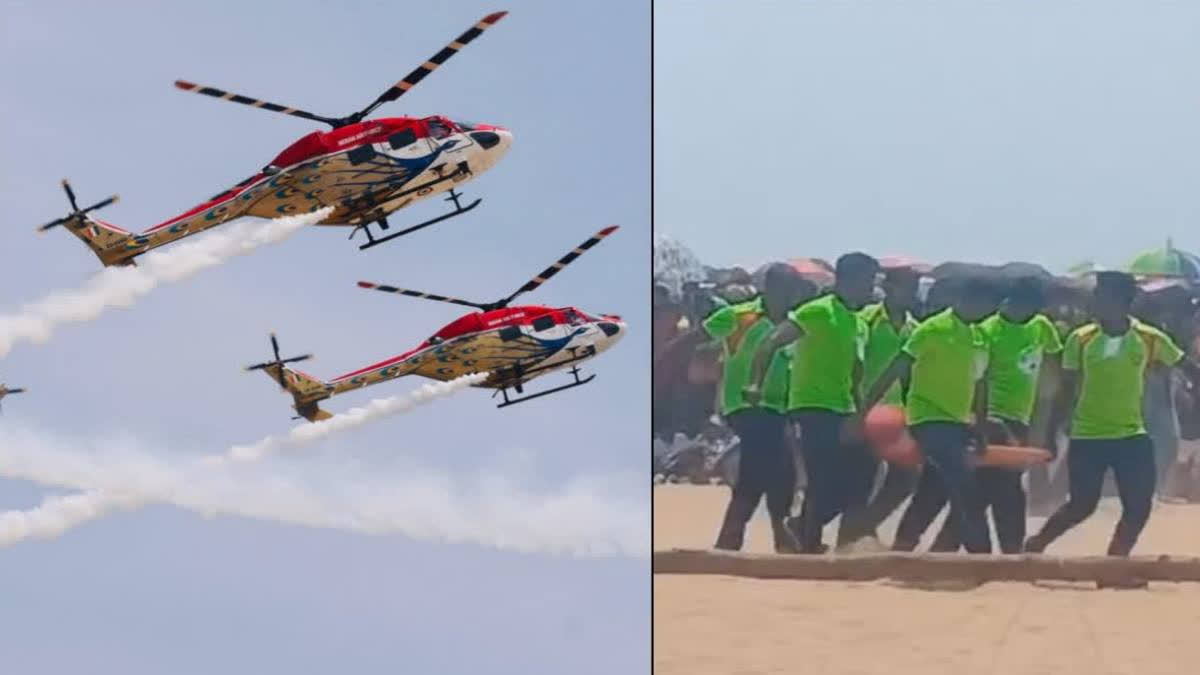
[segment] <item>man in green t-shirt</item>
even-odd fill
[[[859,312],[867,332],[861,388],[866,393],[884,373],[901,350],[917,323],[912,314],[917,302],[920,274],[911,268],[894,268],[887,271],[881,284],[884,295],[883,302],[869,305]],[[838,546],[844,546],[866,536],[877,540],[876,530],[911,494],[917,483],[920,470],[887,462],[884,481],[874,495],[870,494],[878,468],[878,461],[868,453],[869,462],[862,467],[863,473],[854,487],[866,491],[865,499],[853,493],[849,500],[852,506],[843,516],[843,524],[838,531]],[[880,403],[903,406],[902,382],[896,381],[885,394]]]
[[[988,353],[986,339],[976,323],[996,310],[999,294],[995,283],[974,276],[962,282],[950,308],[928,318],[918,325],[891,366],[866,396],[865,410],[877,403],[897,378],[906,383],[906,417],[910,432],[923,453],[925,466],[912,500],[902,516],[893,546],[895,550],[912,551],[948,499],[967,550],[973,553],[984,552],[990,547],[982,512],[967,505],[966,498],[975,488],[968,458],[969,448],[982,449],[986,445],[972,419],[986,420],[986,376]]]
[[[980,323],[980,329],[988,341],[989,359],[987,387],[988,395],[988,417],[986,431],[990,443],[1027,446],[1043,361],[1048,358],[1052,368],[1063,347],[1058,331],[1051,320],[1041,313],[1046,303],[1041,281],[1028,276],[1014,282],[998,312]],[[1026,495],[1021,482],[1023,472],[1000,468],[980,467],[975,472],[976,490],[967,495],[967,501],[984,514],[990,508],[1000,550],[1006,554],[1021,553],[1026,532]],[[959,549],[960,539],[955,517],[949,517],[930,549],[937,552],[950,552]]]
[[[1070,439],[1067,458],[1070,497],[1024,545],[1027,552],[1040,553],[1062,534],[1090,516],[1098,505],[1106,472],[1113,469],[1123,512],[1108,547],[1108,555],[1128,556],[1150,516],[1156,477],[1153,445],[1145,429],[1142,407],[1145,377],[1147,369],[1180,366],[1197,375],[1200,368],[1183,358],[1183,353],[1166,334],[1130,316],[1130,308],[1139,290],[1132,276],[1118,272],[1097,273],[1092,310],[1095,321],[1077,329],[1068,337],[1063,354],[1064,385],[1055,414],[1061,420],[1071,410]]]
[[[762,384],[770,355],[783,346],[795,343],[786,411],[800,429],[800,443],[808,480],[800,516],[790,524],[805,553],[819,553],[826,549],[822,542],[822,528],[846,507],[854,479],[863,473],[851,467],[865,461],[868,451],[861,441],[860,428],[846,424],[858,408],[863,351],[866,337],[864,325],[857,313],[872,297],[879,265],[875,259],[863,253],[850,253],[839,258],[835,266],[835,281],[833,292],[810,301],[793,310],[758,349],[754,358],[746,394],[753,401],[763,396]]]
[[[693,345],[709,340],[719,340],[723,350],[722,373],[718,391],[718,410],[739,438],[739,468],[716,544],[719,549],[738,550],[742,547],[746,525],[765,495],[776,551],[795,552],[798,544],[783,522],[790,512],[795,492],[795,470],[790,446],[787,442],[784,416],[790,376],[789,345],[774,351],[769,362],[760,399],[751,403],[743,394],[751,371],[751,362],[757,350],[780,322],[786,321],[788,311],[816,293],[815,285],[801,277],[791,265],[777,264],[767,268],[763,294],[751,300],[719,308],[702,321],[701,328],[682,339]]]

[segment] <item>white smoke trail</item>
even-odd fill
[[[127,508],[134,505],[133,500],[100,491],[90,491],[79,494],[47,497],[38,507],[27,511],[12,511],[0,512],[0,545],[8,545],[29,537],[53,538],[61,535],[71,528],[102,516],[118,508]]]
[[[487,373],[465,375],[447,382],[432,382],[407,395],[372,400],[365,406],[351,409],[322,421],[296,426],[283,437],[269,436],[251,445],[232,447],[225,455],[206,458],[209,463],[228,460],[249,461],[258,460],[282,448],[306,445],[326,438],[332,434],[360,427],[380,418],[406,412],[420,405],[456,392],[486,379]]]
[[[486,373],[463,376],[450,381],[430,383],[407,395],[373,400],[363,407],[355,408],[317,423],[298,425],[283,437],[269,436],[249,446],[235,446],[226,453],[202,458],[201,462],[211,465],[233,460],[244,461],[260,460],[276,450],[308,444],[327,437],[334,433],[359,427],[386,416],[402,413],[486,379]],[[58,537],[72,528],[102,517],[116,508],[134,508],[148,501],[127,494],[94,490],[84,494],[47,498],[40,506],[28,511],[14,511],[0,512],[0,545],[10,544],[28,537]]]
[[[244,255],[263,245],[281,241],[305,226],[319,222],[333,210],[331,206],[314,212],[275,219],[265,223],[252,221],[229,224],[191,240],[178,243],[168,250],[151,252],[141,257],[137,267],[107,267],[87,281],[81,288],[56,292],[25,306],[16,314],[0,315],[0,358],[6,356],[16,344],[22,341],[42,343],[49,339],[60,324],[92,321],[108,308],[129,306],[161,284],[180,281],[237,256]]]
[[[389,467],[363,467],[351,458],[325,455],[304,471],[275,463],[251,464],[240,462],[214,465],[195,461],[172,461],[153,455],[135,441],[71,441],[8,424],[0,429],[0,475],[91,492],[55,500],[36,511],[0,517],[0,525],[11,529],[0,540],[9,542],[18,536],[50,536],[110,510],[152,502],[167,503],[208,515],[237,515],[322,528],[332,528],[368,534],[398,533],[415,538],[480,544],[515,551],[596,556],[619,555],[645,557],[649,550],[648,496],[637,476],[622,477],[620,485],[637,486],[632,494],[623,496],[603,482],[575,481],[554,492],[536,494],[503,478],[480,476],[468,481],[412,464],[400,456],[391,457]]]

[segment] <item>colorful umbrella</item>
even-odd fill
[[[786,261],[804,277],[822,286],[832,285],[834,278],[834,272],[833,268],[830,264],[823,260],[815,258],[796,258]]]
[[[1127,271],[1132,274],[1141,276],[1178,277],[1193,280],[1200,280],[1200,257],[1174,247],[1169,239],[1166,247],[1143,252],[1134,258],[1128,266]]]
[[[878,259],[881,269],[885,270],[910,268],[921,275],[926,275],[932,272],[933,266],[927,263],[908,256],[885,256]]]

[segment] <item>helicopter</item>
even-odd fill
[[[612,225],[603,229],[506,297],[486,304],[369,282],[357,282],[362,288],[466,306],[477,310],[449,323],[412,350],[324,382],[286,365],[312,358],[311,354],[281,359],[276,335],[270,336],[275,359],[246,367],[247,371],[262,370],[292,396],[298,416],[315,422],[332,416],[317,406],[321,400],[409,374],[444,381],[486,372],[487,378],[472,386],[493,389],[504,398],[498,409],[583,385],[595,379],[595,374],[581,379],[578,365],[613,346],[624,334],[627,326],[620,316],[609,314],[590,314],[574,307],[510,306],[517,297],[535,289],[618,228]],[[568,367],[573,382],[524,396],[524,385],[532,379]],[[510,399],[510,388],[519,397]]]
[[[18,394],[27,391],[23,388],[9,388],[4,384],[0,384],[0,402],[8,395],[13,394]]]
[[[62,225],[89,246],[105,266],[133,265],[136,257],[161,246],[244,216],[271,218],[316,211],[329,205],[336,208],[317,225],[352,227],[350,240],[361,230],[368,240],[358,248],[366,249],[471,211],[483,200],[477,199],[465,205],[455,187],[494,166],[509,151],[513,134],[500,126],[451,119],[445,116],[364,119],[380,105],[398,99],[465,46],[508,13],[499,11],[483,18],[361,110],[344,117],[332,118],[180,80],[174,83],[180,89],[331,125],[332,131],[315,131],[295,141],[255,174],[202,203],[137,235],[90,214],[119,200],[117,194],[82,209],[68,180],[61,181],[72,212],[37,228],[40,233]],[[389,214],[446,191],[454,207],[445,214],[377,238],[370,228],[376,224],[381,231],[390,230]]]

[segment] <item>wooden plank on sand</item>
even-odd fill
[[[1200,582],[1200,558],[1163,556],[1151,557],[1060,557],[1037,554],[1007,555],[923,554],[901,553],[829,555],[788,555],[676,549],[653,552],[653,573],[658,574],[703,574],[738,576],[765,579],[787,579],[865,581],[888,579],[908,581],[932,581],[957,580],[978,582],[999,581],[1092,581],[1099,583],[1124,584],[1149,581]]]

